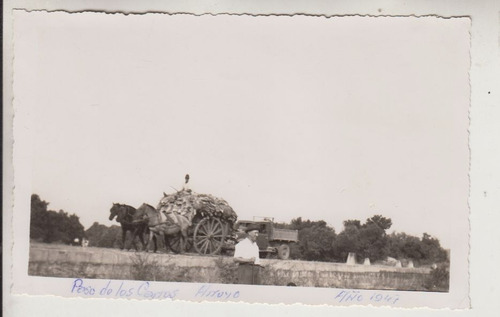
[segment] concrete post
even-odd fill
[[[351,252],[349,252],[348,257],[346,263],[346,264],[351,265],[355,265],[356,263],[356,258],[355,253]]]
[[[399,259],[396,263],[395,267],[397,268],[401,268],[402,266],[402,264],[400,260]]]
[[[371,265],[370,259],[369,258],[365,258],[364,261],[363,265],[369,265],[367,266]]]
[[[409,268],[414,268],[414,264],[412,260],[409,260],[408,267]]]

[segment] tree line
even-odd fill
[[[37,241],[48,243],[57,243],[72,244],[76,238],[80,240],[84,235],[84,226],[79,222],[79,217],[74,214],[69,214],[62,210],[56,211],[47,209],[49,203],[40,199],[39,195],[33,194],[31,197],[30,233],[30,239]]]
[[[359,220],[346,220],[342,231],[338,233],[323,220],[313,221],[300,218],[293,219],[290,223],[276,223],[275,227],[298,230],[299,236],[299,242],[291,245],[291,258],[312,261],[345,262],[349,252],[355,252],[359,262],[368,257],[372,263],[386,260],[388,256],[397,259],[410,259],[417,265],[446,262],[448,258],[447,252],[441,247],[438,239],[426,233],[421,237],[412,236],[405,233],[395,233],[387,234],[387,230],[392,227],[392,220],[381,215],[374,215],[363,223]],[[122,247],[120,226],[116,225],[107,226],[96,222],[86,231],[81,224],[78,216],[62,211],[47,210],[49,203],[40,199],[39,195],[33,194],[31,198],[31,213],[30,236],[32,240],[48,243],[58,243],[71,244],[76,238],[80,239],[85,238],[89,240],[89,245],[97,247],[116,248]],[[159,240],[159,248],[163,247],[163,241]]]
[[[343,222],[344,226],[343,230],[337,234],[333,228],[327,225],[325,221],[316,221],[304,220],[300,217],[292,220],[289,224],[283,223],[277,227],[298,230],[299,236],[299,242],[292,246],[291,258],[313,261],[345,262],[350,252],[354,252],[359,262],[368,257],[371,262],[384,261],[389,257],[400,259],[412,260],[416,265],[423,265],[448,261],[448,255],[446,250],[442,248],[438,239],[426,233],[420,238],[402,232],[387,234],[387,230],[392,226],[392,220],[381,215],[374,215],[363,223],[359,220],[347,220]]]

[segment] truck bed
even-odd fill
[[[298,240],[298,231],[296,230],[282,229],[278,229],[274,228],[271,237],[269,237],[269,240],[280,240],[284,241],[297,242]]]

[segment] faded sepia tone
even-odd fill
[[[26,187],[20,186],[17,207],[32,212],[20,215],[29,245],[26,264],[27,279],[58,277],[90,283],[111,279],[175,283],[210,283],[234,285],[237,266],[227,245],[245,239],[241,223],[264,224],[259,236],[269,238],[266,245],[259,244],[262,261],[262,287],[243,300],[263,303],[267,287],[296,286],[315,289],[322,294],[313,303],[333,303],[326,300],[335,289],[392,290],[407,292],[404,296],[427,297],[416,292],[443,292],[452,298],[466,289],[467,274],[451,278],[456,288],[450,288],[450,271],[467,272],[468,224],[468,19],[398,18],[379,20],[373,18],[267,17],[165,15],[137,16],[86,14],[78,22],[66,13],[19,13],[16,52],[16,129],[23,159],[18,162],[31,177]],[[144,221],[147,244],[121,235],[125,222],[113,216],[113,206],[130,205],[132,225]],[[179,208],[162,208],[162,199],[187,194],[211,197],[208,206],[189,198],[171,201]],[[157,255],[145,253],[153,241],[159,244]],[[230,209],[238,216],[230,221],[222,216]],[[156,214],[168,217],[158,223],[150,222]],[[288,238],[278,238],[280,230],[289,230]],[[135,217],[144,205],[150,211]],[[36,284],[35,295],[46,291]],[[167,235],[178,242],[160,241]],[[207,212],[212,203],[215,213]]]

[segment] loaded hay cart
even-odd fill
[[[182,190],[170,195],[164,195],[156,209],[161,210],[167,209],[188,218],[191,222],[188,232],[188,240],[185,246],[185,251],[187,252],[194,247],[195,252],[204,255],[219,254],[232,235],[233,226],[237,219],[237,215],[225,200],[211,195],[195,193],[189,190]],[[170,248],[175,252],[178,253],[180,249],[180,236],[177,236],[169,241]]]

